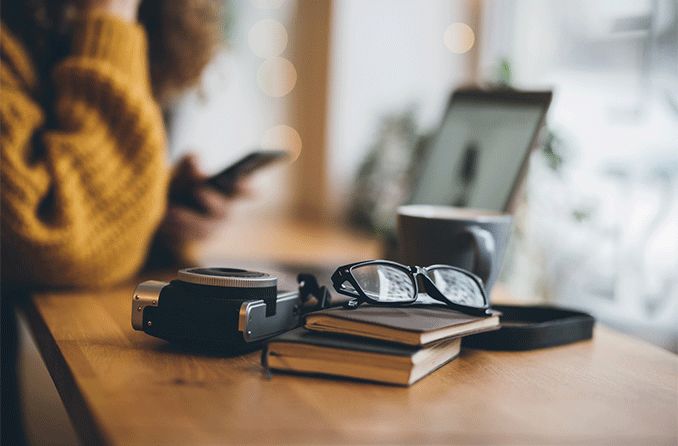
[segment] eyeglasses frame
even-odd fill
[[[418,277],[422,275],[425,290],[430,297],[445,304],[449,307],[462,313],[479,316],[491,316],[490,306],[486,294],[483,282],[478,276],[462,268],[441,264],[431,265],[427,267],[415,266],[407,266],[390,260],[367,260],[344,265],[337,268],[331,278],[333,286],[338,293],[351,297],[358,300],[349,304],[353,309],[364,303],[383,306],[408,306],[414,304],[417,300],[419,289]],[[383,265],[399,269],[408,275],[414,286],[414,294],[410,301],[396,302],[386,302],[375,300],[367,295],[352,274],[353,269],[369,265]],[[473,307],[456,303],[449,300],[438,289],[427,273],[441,267],[457,271],[472,279],[476,284],[481,293],[484,303],[483,307]],[[345,290],[341,285],[348,281],[352,285],[356,292]]]

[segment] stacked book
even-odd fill
[[[499,328],[499,316],[479,317],[471,316],[440,306],[388,307],[364,305],[356,309],[332,308],[316,312],[307,316],[305,325],[272,339],[266,347],[262,355],[262,364],[272,370],[339,376],[402,385],[410,385],[456,358],[460,351],[461,337]]]

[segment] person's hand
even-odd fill
[[[233,192],[227,195],[205,184],[207,176],[198,169],[195,156],[189,155],[181,159],[174,170],[169,189],[169,202],[165,217],[158,230],[157,241],[178,260],[191,255],[186,251],[197,242],[203,241],[222,224],[234,199],[247,193],[245,186],[240,182],[236,184]]]
[[[77,5],[82,12],[102,12],[110,14],[127,21],[132,22],[136,21],[140,2],[140,0],[78,0]]]
[[[161,228],[162,232],[178,241],[183,242],[201,241],[214,231],[225,218],[233,199],[244,194],[244,187],[241,183],[237,183],[232,193],[227,195],[205,184],[208,177],[198,168],[195,156],[188,155],[181,158],[174,170],[170,184],[168,209]]]

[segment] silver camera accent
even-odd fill
[[[136,330],[143,330],[143,312],[145,308],[150,306],[157,307],[161,291],[168,283],[154,280],[150,280],[140,283],[134,290],[132,301],[132,311],[131,315],[132,327]]]
[[[266,303],[262,300],[250,301],[244,302],[240,308],[238,328],[246,342],[252,342],[278,334],[292,329],[299,325],[300,319],[301,300],[297,291],[278,293],[276,314],[272,316],[266,317]]]

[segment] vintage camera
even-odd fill
[[[180,270],[176,279],[169,282],[151,280],[140,283],[136,288],[132,297],[132,325],[134,329],[172,342],[195,343],[237,350],[249,347],[256,347],[259,342],[300,325],[303,302],[298,291],[281,292],[277,291],[277,277],[265,273],[238,269],[237,268],[190,268]]]

